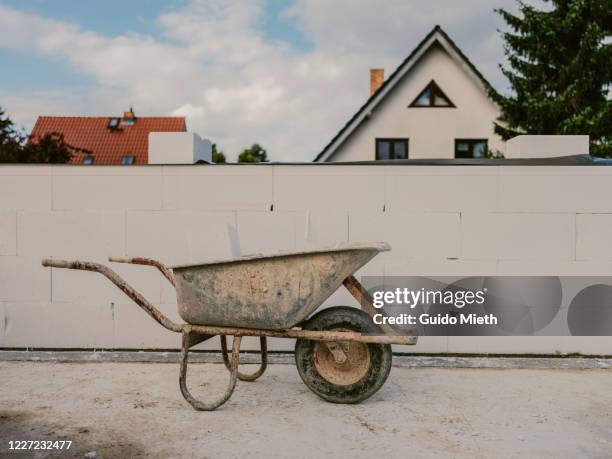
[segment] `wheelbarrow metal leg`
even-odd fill
[[[259,369],[255,372],[251,374],[244,374],[239,371],[238,374],[238,379],[242,381],[252,382],[259,378],[265,371],[267,367],[267,338],[263,335],[260,339],[260,347],[261,361]],[[227,369],[231,371],[231,367],[229,359],[227,353],[227,348],[226,335],[220,335],[221,347],[223,360],[225,365]]]
[[[205,402],[195,399],[188,390],[186,382],[190,335],[188,332],[183,332],[182,339],[181,358],[179,382],[181,392],[186,401],[191,404],[194,409],[201,411],[210,411],[214,410],[225,403],[231,396],[235,388],[238,375],[238,363],[241,340],[241,336],[234,336],[232,347],[232,356],[230,366],[230,377],[229,384],[223,396],[212,402]]]

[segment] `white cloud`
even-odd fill
[[[262,26],[266,8],[262,0],[244,1],[192,0],[178,9],[160,15],[156,21],[161,33],[159,38],[128,33],[112,37],[85,30],[76,24],[48,19],[0,5],[0,29],[3,37],[0,46],[57,59],[94,79],[92,91],[75,93],[66,87],[63,97],[57,93],[15,94],[6,89],[0,92],[0,101],[17,121],[30,127],[36,115],[44,113],[117,114],[131,104],[140,115],[171,114],[187,116],[189,128],[214,141],[233,157],[243,148],[254,142],[264,144],[274,160],[311,160],[367,98],[369,67],[384,66],[389,74],[435,24],[440,23],[495,86],[503,82],[495,65],[503,56],[490,0],[443,1],[365,0],[358,3],[350,0],[298,0],[283,13],[281,19],[294,21],[313,46],[307,51],[295,49],[289,44],[267,36]]]

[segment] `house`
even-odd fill
[[[440,26],[436,26],[385,81],[383,69],[371,69],[370,74],[370,96],[367,101],[326,146],[314,162],[357,161],[399,159],[460,158],[482,157],[487,151],[504,153],[505,145],[501,138],[494,133],[494,121],[499,115],[499,109],[486,93],[490,84],[450,38]]]
[[[149,133],[186,133],[186,123],[184,117],[136,117],[132,108],[119,117],[53,116],[39,116],[31,133],[31,142],[47,134],[54,133],[62,134],[66,143],[83,151],[74,154],[71,163],[75,164],[116,165],[149,164]]]

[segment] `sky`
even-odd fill
[[[217,144],[233,161],[241,150],[256,142],[266,147],[271,161],[311,161],[368,98],[370,67],[384,68],[388,76],[435,25],[439,23],[482,73],[499,91],[507,91],[507,84],[497,65],[505,60],[500,32],[505,26],[493,9],[501,7],[516,12],[515,0],[243,0],[108,0],[92,2],[79,0],[0,0],[0,104],[16,124],[30,131],[38,115],[119,115],[132,106],[137,116],[186,115],[188,129]]]

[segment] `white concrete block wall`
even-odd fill
[[[357,275],[413,275],[436,276],[501,275],[612,275],[612,200],[612,168],[600,166],[395,166],[269,165],[89,167],[85,166],[1,165],[0,170],[0,348],[177,348],[180,338],[157,325],[102,276],[92,273],[43,268],[39,262],[46,257],[82,258],[103,263],[108,255],[149,256],[170,264],[230,257],[239,251],[243,254],[288,250],[353,241],[387,241],[394,247],[365,266]],[[611,337],[423,337],[416,347],[396,347],[397,351],[418,352],[570,353],[612,354]],[[113,265],[114,269],[173,319],[178,320],[174,290],[154,269],[139,266]],[[324,305],[355,304],[354,300],[341,288]],[[270,344],[272,349],[292,349],[292,342],[277,340]],[[218,339],[199,346],[205,349],[218,349]],[[256,347],[256,340],[246,340],[246,347]]]

